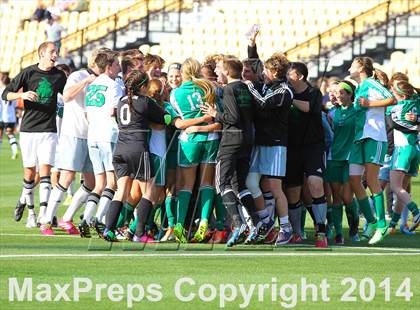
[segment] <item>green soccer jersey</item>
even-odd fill
[[[356,111],[353,105],[346,108],[341,106],[336,109],[334,114],[333,121],[334,138],[329,155],[329,160],[344,161],[349,159],[350,151],[352,145],[354,140],[355,130],[356,115]]]
[[[378,101],[393,97],[392,93],[376,80],[372,78],[367,78],[358,86],[355,92],[355,96],[354,107],[357,112],[355,134],[355,142],[366,138],[370,138],[377,141],[386,142],[387,138],[384,115],[385,109],[382,107],[373,107],[369,108],[361,107],[359,103],[359,97],[363,97],[370,101]]]
[[[411,112],[417,114],[420,112],[420,99],[413,99],[411,100],[404,100],[400,101],[395,105],[391,111],[391,115],[394,125],[394,145],[399,146],[416,145],[417,143],[418,131],[418,126],[417,122],[412,122],[405,119],[405,114]]]
[[[192,119],[197,118],[203,116],[200,106],[204,104],[204,92],[196,85],[192,82],[185,82],[178,88],[174,90],[171,94],[170,102],[177,115],[183,119]],[[200,142],[219,139],[216,133],[198,133],[188,134],[182,129],[179,139],[183,141],[194,142]],[[202,123],[201,125],[207,125],[207,123]]]

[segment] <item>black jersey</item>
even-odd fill
[[[38,63],[23,69],[11,82],[4,90],[2,96],[5,101],[9,92],[18,92],[20,88],[23,88],[23,92],[32,91],[37,93],[39,98],[37,102],[33,102],[28,100],[24,100],[24,113],[21,126],[20,131],[25,132],[57,132],[56,121],[57,95],[63,91],[66,81],[66,77],[64,73],[55,67],[48,71],[39,70]]]
[[[288,116],[293,97],[292,91],[285,80],[274,80],[268,84],[264,84],[256,83],[247,85],[257,101],[256,107],[255,126],[255,144],[263,146],[287,146],[288,132]]]
[[[128,104],[128,97],[126,96],[119,101],[117,109],[117,120],[119,128],[119,133],[118,137],[117,148],[120,151],[131,152],[129,151],[141,152],[148,151],[148,144],[147,139],[149,131],[149,123],[151,122],[159,124],[165,124],[164,119],[165,112],[152,98],[144,96],[133,96],[132,101],[132,106],[131,111]]]
[[[290,109],[289,118],[289,136],[288,140],[289,146],[296,147],[304,145],[311,145],[316,144],[325,145],[323,125],[322,124],[322,95],[319,89],[311,86],[308,86],[303,92],[299,93],[294,92],[294,99],[309,102],[309,112],[303,112],[292,105]]]
[[[222,138],[220,143],[220,147],[233,145],[252,144],[254,139],[253,136],[254,127],[253,123],[255,106],[255,101],[246,84],[240,81],[235,81],[226,85],[223,90],[223,113],[218,112],[216,115],[215,121],[221,123],[223,126]]]

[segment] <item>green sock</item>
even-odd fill
[[[166,215],[168,219],[168,227],[171,228],[175,226],[176,205],[176,197],[171,196],[167,196],[165,199],[165,203]]]
[[[419,210],[415,202],[414,201],[410,201],[412,202],[409,202],[406,206],[413,215],[416,216],[419,212]]]
[[[353,199],[351,203],[351,204],[345,206],[346,210],[348,210],[349,214],[353,219],[357,219],[359,217],[359,213],[358,206],[356,199]]]
[[[201,220],[209,220],[210,215],[212,211],[215,192],[215,188],[211,186],[204,186],[199,188],[199,195],[201,210]]]
[[[164,203],[157,203],[157,205],[156,209],[159,209],[160,215],[160,222],[161,228],[164,228],[165,216],[166,216],[165,207]]]
[[[366,197],[365,198],[361,200],[357,200],[361,211],[365,217],[368,223],[375,223],[376,221],[372,213],[372,211],[370,207],[369,199],[370,198]]]
[[[134,210],[134,206],[133,206],[127,202],[123,204],[123,207],[119,216],[118,222],[116,227],[119,228],[123,227],[128,222],[131,220]]]
[[[327,224],[331,226],[332,225],[334,224],[333,217],[333,207],[335,206],[327,206]]]
[[[333,221],[336,233],[336,235],[342,235],[342,228],[343,210],[343,206],[341,205],[333,205],[332,208],[332,221]]]
[[[301,231],[303,235],[304,232],[306,219],[306,215],[307,211],[305,206],[303,205],[302,204],[301,211],[302,209],[301,214]]]
[[[378,228],[382,228],[386,227],[385,212],[385,208],[384,197],[383,192],[380,192],[380,193],[373,195],[374,202],[378,224]]]
[[[130,224],[129,228],[130,232],[134,235],[134,234],[136,230],[137,223],[139,218],[137,216],[131,224]]]
[[[221,197],[220,194],[216,194],[215,197],[215,205],[216,225],[216,229],[220,231],[223,231],[225,228],[224,224],[225,218],[225,208]]]
[[[389,226],[391,227],[395,227],[398,223],[399,219],[400,221],[401,216],[402,215],[395,212],[393,212],[391,222],[390,220]]]
[[[188,210],[190,201],[192,195],[191,191],[185,190],[180,190],[178,194],[177,209],[177,223],[180,223],[183,227]]]

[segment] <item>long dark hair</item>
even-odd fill
[[[134,95],[139,96],[140,94],[140,88],[143,86],[147,86],[149,81],[148,75],[145,73],[138,70],[134,70],[126,77],[125,81],[125,85],[127,93],[129,109],[132,110],[132,99]]]

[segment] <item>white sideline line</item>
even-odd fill
[[[279,252],[269,253],[260,252],[220,253],[178,253],[152,253],[148,254],[144,253],[120,254],[105,253],[85,254],[22,254],[0,255],[0,258],[43,258],[47,257],[54,258],[87,258],[110,257],[230,257],[234,256],[253,257],[259,257],[266,256],[264,257],[283,256],[409,256],[420,255],[420,252],[414,253],[288,253]]]

